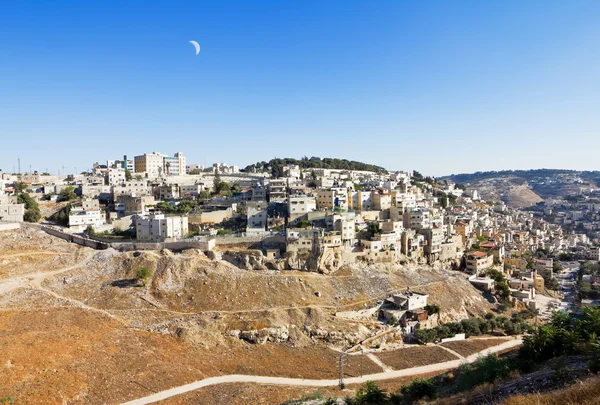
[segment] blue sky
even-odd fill
[[[551,168],[600,169],[597,157],[600,146],[600,1],[455,1],[451,2],[417,1],[302,1],[178,2],[148,1],[6,1],[0,3],[0,168],[11,172],[20,157],[22,169],[82,171],[94,162],[155,151],[164,153],[185,152],[190,163],[225,162],[242,166],[275,157],[321,156],[359,160],[399,170],[414,169],[433,175],[486,170]],[[197,57],[189,40],[197,40],[203,49]]]

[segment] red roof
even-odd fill
[[[483,258],[487,256],[487,254],[486,252],[476,251],[472,251],[468,253],[468,255],[472,255],[477,257],[479,258]]]

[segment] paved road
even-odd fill
[[[227,375],[225,376],[213,377],[201,380],[185,385],[156,393],[146,397],[127,402],[122,405],[144,405],[160,401],[210,386],[228,383],[248,383],[293,386],[322,387],[336,386],[339,382],[337,379],[333,380],[318,380],[300,379],[280,377],[271,377],[247,375]],[[480,356],[489,354],[516,347],[522,343],[522,339],[514,339],[472,355],[464,359],[459,359],[430,365],[411,368],[402,370],[390,371],[358,377],[344,379],[344,384],[353,384],[362,383],[369,380],[374,381],[392,379],[402,377],[422,374],[456,368],[466,362],[474,362]]]

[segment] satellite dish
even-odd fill
[[[188,41],[194,46],[196,54],[197,55],[198,55],[200,51],[200,46],[198,42],[191,40],[193,41]]]

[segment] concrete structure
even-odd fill
[[[303,215],[316,210],[316,198],[312,196],[300,195],[294,196],[288,196],[288,216],[291,218],[298,216]]]
[[[138,241],[149,242],[168,242],[186,238],[189,233],[188,220],[188,216],[166,216],[162,213],[158,212],[154,212],[147,215],[138,215],[135,222],[136,228],[136,233]]]
[[[163,169],[164,173],[168,176],[178,176],[187,174],[187,161],[181,152],[176,152],[173,157],[167,156],[163,156]]]
[[[89,227],[97,229],[106,223],[105,217],[100,209],[90,209],[92,208],[85,209],[82,204],[72,206],[69,216],[69,228],[76,232],[83,232]]]
[[[0,195],[0,221],[5,222],[23,222],[23,219],[25,211],[25,204],[20,204],[12,203],[10,199],[4,196]]]
[[[480,272],[493,266],[493,256],[489,255],[485,252],[477,251],[472,251],[465,254],[466,262],[466,271],[472,274],[477,274]]]
[[[422,209],[416,208],[405,212],[403,217],[404,221],[404,227],[406,228],[418,230],[431,228],[431,215],[428,209]]]
[[[142,215],[148,213],[149,209],[149,206],[154,206],[156,203],[154,196],[140,196],[122,195],[117,198],[116,210],[123,216],[126,216],[136,214]]]
[[[266,233],[267,219],[268,218],[267,211],[267,204],[264,202],[249,202],[247,205],[247,224],[246,233],[249,235],[260,235]]]
[[[139,156],[134,157],[134,165],[136,173],[147,173],[149,178],[155,178],[159,177],[163,175],[164,165],[164,156],[159,153],[153,152],[150,154],[146,154]]]

